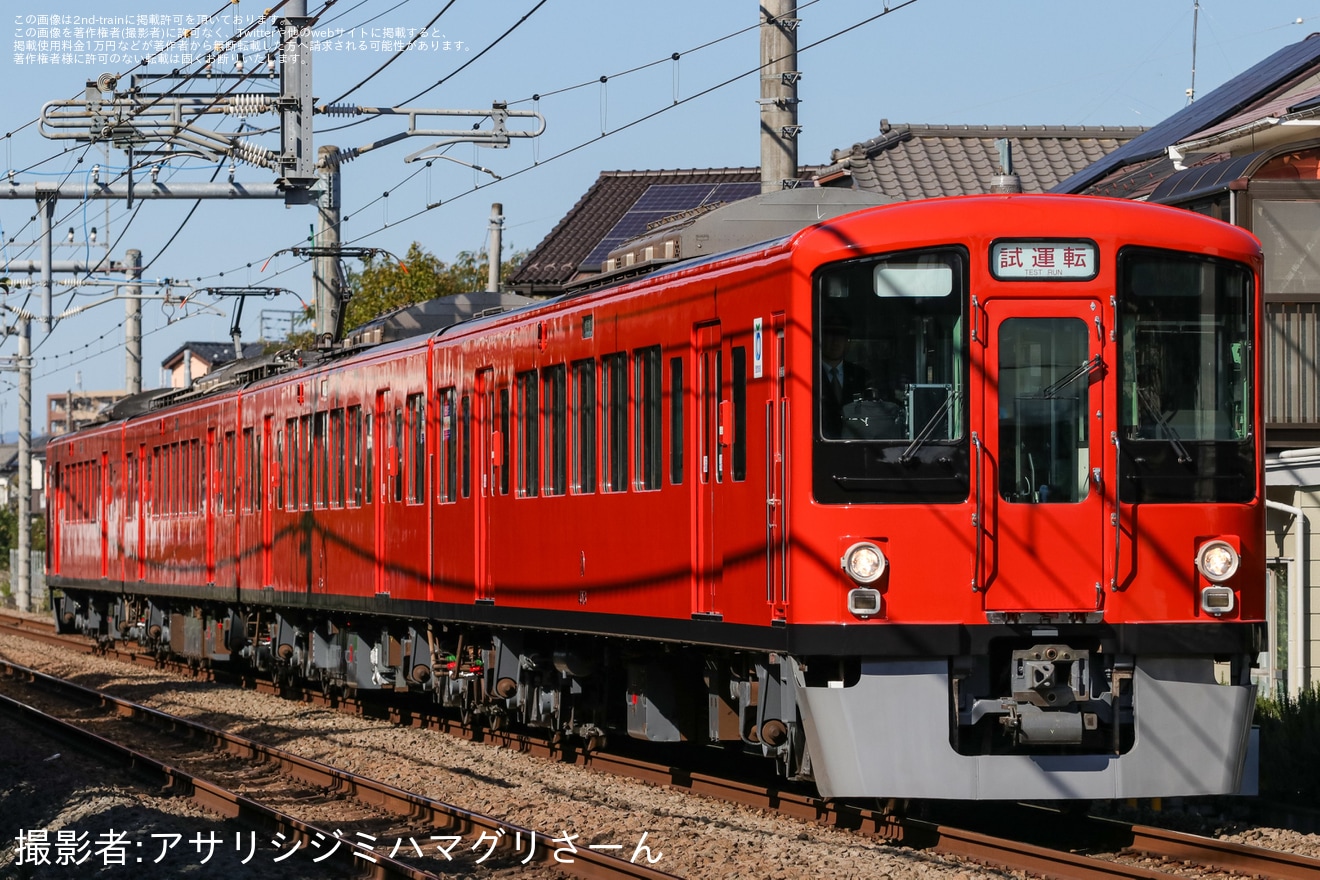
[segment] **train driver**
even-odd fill
[[[820,347],[819,398],[821,402],[821,433],[827,439],[841,439],[843,435],[843,407],[850,402],[865,398],[871,385],[871,376],[865,367],[846,359],[850,338],[850,326],[845,316],[837,313],[827,313],[823,319]]]

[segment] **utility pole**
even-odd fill
[[[796,0],[764,0],[761,4],[761,97],[759,101],[761,112],[761,192],[768,193],[795,186],[798,178],[797,137],[801,130],[798,120],[797,84],[802,75],[797,69],[797,51],[796,30],[800,20],[796,16]]]
[[[130,249],[125,252],[127,264],[125,268],[128,281],[128,294],[125,304],[126,392],[131,395],[141,392],[142,386],[141,285],[142,255],[140,250]]]
[[[14,591],[17,610],[26,612],[31,610],[30,598],[31,570],[30,564],[31,498],[31,320],[25,315],[19,315],[18,394],[19,398],[18,429],[18,553],[17,582]]]
[[[489,230],[488,261],[488,291],[492,293],[498,293],[500,289],[501,276],[502,240],[502,228],[503,222],[502,203],[492,203]]]
[[[341,175],[338,159],[339,148],[334,146],[321,146],[318,151],[317,169],[321,182],[321,191],[317,203],[318,221],[316,238],[314,242],[313,277],[315,312],[314,330],[317,340],[339,341],[342,318],[344,283],[339,253],[340,245],[341,206],[340,199]]]

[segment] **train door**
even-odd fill
[[[273,538],[273,509],[277,500],[276,489],[279,478],[274,465],[274,445],[275,441],[272,415],[266,414],[263,420],[261,444],[257,454],[261,463],[257,473],[257,479],[264,481],[265,485],[259,486],[257,500],[260,506],[261,538],[261,587],[274,585],[272,556]]]
[[[46,483],[48,514],[48,528],[46,557],[48,573],[54,575],[62,573],[62,523],[64,507],[64,492],[62,486],[63,468],[59,462],[53,462],[48,472]],[[67,454],[67,448],[63,451]]]
[[[1103,599],[1104,567],[1103,539],[1107,505],[1102,479],[1105,443],[1102,401],[1105,376],[1103,313],[1097,301],[990,300],[986,305],[989,335],[985,356],[984,456],[992,466],[976,469],[981,481],[975,489],[988,540],[977,543],[988,551],[977,562],[976,580],[986,587],[985,609],[1003,611],[1078,612],[1098,610]]]
[[[392,460],[389,447],[388,389],[377,389],[371,423],[368,429],[370,433],[369,442],[376,451],[374,457],[375,472],[368,477],[376,484],[374,520],[373,591],[377,596],[386,591],[387,540],[386,521],[386,504],[390,493],[389,464]]]
[[[98,517],[100,529],[100,552],[101,562],[100,575],[103,579],[109,576],[109,516],[111,493],[111,484],[109,468],[109,457],[107,452],[102,450],[98,466],[99,485],[98,490]]]
[[[135,465],[138,469],[138,476],[135,484],[137,493],[136,544],[136,563],[134,576],[137,581],[144,581],[146,574],[146,543],[146,524],[150,492],[150,462],[145,444],[139,444]]]
[[[786,618],[789,598],[787,567],[787,428],[789,421],[785,351],[785,320],[783,312],[772,315],[770,333],[764,335],[758,319],[754,341],[754,357],[769,377],[771,392],[766,404],[766,448],[765,463],[766,485],[766,601],[771,604],[773,618],[780,621]]]
[[[223,493],[223,451],[218,442],[216,428],[208,428],[203,461],[202,493],[205,521],[205,583],[215,584],[216,544],[218,539],[217,526],[217,517],[223,512],[225,500]]]
[[[721,420],[721,406],[724,390],[720,324],[715,323],[696,326],[697,346],[697,452],[696,461],[698,466],[696,528],[696,571],[693,613],[699,615],[717,615],[716,596],[722,573],[721,545],[716,532],[717,523],[716,508],[719,498],[719,489],[726,478],[725,464],[727,459]]]
[[[474,501],[475,531],[475,601],[485,603],[494,602],[489,563],[490,545],[490,532],[488,520],[497,488],[497,482],[504,465],[500,455],[502,446],[495,406],[496,394],[494,371],[488,368],[477,372],[475,384],[475,461],[478,477]]]

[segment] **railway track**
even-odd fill
[[[647,864],[613,856],[531,829],[515,827],[489,816],[421,796],[242,737],[93,690],[10,662],[0,662],[5,689],[21,691],[20,696],[0,694],[0,710],[98,755],[115,766],[130,767],[158,787],[187,796],[202,807],[222,817],[238,819],[278,839],[282,847],[316,853],[362,875],[393,880],[430,880],[459,871],[519,869],[519,876],[574,876],[615,880],[667,880],[673,876]],[[334,811],[330,825],[306,820],[310,807],[327,805]],[[77,714],[77,720],[64,719],[51,697],[65,705],[65,714]]]
[[[832,826],[997,867],[1057,878],[1155,878],[1230,870],[1251,876],[1289,880],[1320,877],[1320,860],[1136,824],[1087,818],[1083,826],[1076,817],[1051,821],[1048,841],[1015,839],[1007,832],[987,833],[943,822],[901,817],[891,812],[831,801],[769,785],[751,783],[599,751],[509,731],[474,730],[425,710],[306,692],[298,697],[353,713],[383,717],[402,725],[438,729],[552,759],[737,803],[828,826]],[[67,637],[55,636],[49,626],[25,625],[14,628],[33,637],[69,644]],[[406,792],[389,795],[398,811],[417,809]],[[111,650],[112,655],[144,663],[144,656],[131,651]],[[1041,819],[1027,819],[1019,825],[1041,830]],[[194,675],[208,676],[209,671],[184,668]],[[147,656],[148,665],[159,666],[157,659]],[[11,626],[10,619],[3,618],[0,626]],[[73,641],[85,650],[85,641]]]

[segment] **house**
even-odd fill
[[[127,395],[127,391],[85,391],[79,390],[47,395],[46,432],[49,435],[65,434],[97,421],[103,411]]]
[[[1017,126],[893,124],[882,118],[878,136],[833,152],[830,165],[820,170],[814,178],[819,186],[848,186],[902,200],[993,192],[998,178],[1005,175],[1001,157],[1001,144],[1010,150],[1012,173],[1018,176],[1022,192],[1044,193],[1143,134],[1145,128],[1126,126]]]
[[[1270,647],[1261,657],[1261,670],[1277,685],[1296,691],[1320,679],[1320,627],[1313,626],[1312,609],[1320,608],[1320,546],[1315,531],[1320,519],[1320,248],[1320,62],[1320,35],[1286,46],[1056,187],[1054,191],[1136,198],[1185,208],[1248,228],[1261,240],[1264,252],[1265,467],[1268,508]]]
[[[189,387],[194,380],[218,367],[237,359],[233,343],[201,342],[188,342],[162,360],[162,383],[168,387],[177,388]],[[242,357],[255,357],[263,352],[265,345],[259,341],[242,345]]]
[[[851,189],[896,200],[990,192],[1004,172],[1000,156],[1001,142],[1008,146],[1023,192],[1043,192],[1142,134],[1144,128],[1115,126],[996,126],[894,125],[882,119],[878,136],[832,153],[830,165],[802,167],[799,176],[800,185]],[[603,271],[608,254],[665,222],[760,194],[760,169],[735,167],[710,169],[605,171],[552,230],[530,253],[507,282],[507,288],[527,296],[550,296]]]

